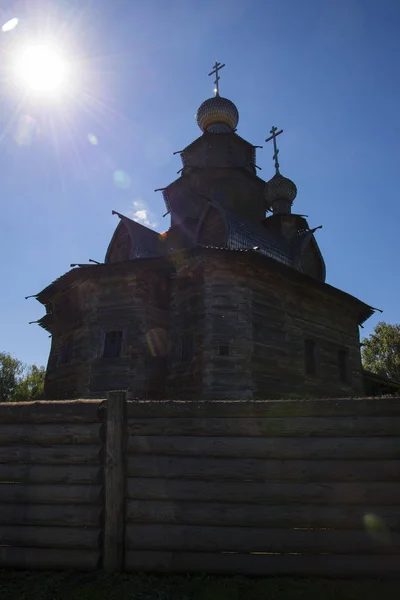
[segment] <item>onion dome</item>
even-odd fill
[[[278,171],[266,184],[265,198],[267,202],[267,206],[272,208],[273,214],[291,214],[291,206],[297,194],[297,188],[293,181],[283,176]]]
[[[198,125],[203,132],[221,133],[230,132],[236,129],[239,119],[239,113],[234,103],[227,99],[222,97],[217,94],[217,95],[204,101],[198,109],[196,117]]]

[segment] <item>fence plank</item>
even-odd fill
[[[82,527],[62,527],[28,526],[6,526],[2,525],[0,528],[0,545],[20,546],[50,548],[92,549],[97,549],[99,545],[100,533],[100,529],[96,528],[90,529]]]
[[[197,553],[137,551],[130,551],[126,553],[125,569],[131,572],[190,573],[206,573],[234,575],[273,576],[279,575],[326,576],[361,576],[365,577],[380,576],[400,577],[400,555],[366,555],[362,556],[352,555],[300,555],[296,556],[286,555]]]
[[[128,499],[181,500],[188,500],[209,502],[256,503],[279,504],[358,505],[366,506],[371,505],[394,506],[400,504],[400,483],[353,483],[292,483],[288,482],[280,483],[243,482],[183,480],[143,478],[127,478],[127,495]]]
[[[102,481],[102,467],[93,465],[52,465],[16,464],[0,464],[0,482],[46,483],[69,483],[73,484],[86,483],[100,484]]]
[[[26,423],[97,423],[102,420],[102,412],[103,400],[75,400],[59,401],[49,401],[6,403],[0,403],[0,423],[13,423],[17,424]]]
[[[35,525],[58,526],[63,527],[70,526],[93,527],[99,527],[101,522],[102,510],[101,506],[97,505],[83,505],[71,504],[57,505],[41,504],[37,505],[33,504],[0,504],[0,523],[3,525]]]
[[[127,449],[128,453],[167,455],[199,456],[256,458],[329,459],[333,457],[337,459],[388,459],[400,458],[400,437],[373,437],[363,438],[357,437],[339,438],[335,437],[323,438],[309,438],[306,443],[302,437],[273,437],[263,438],[241,437],[209,437],[187,436],[153,436],[129,435],[127,442]]]
[[[66,570],[89,571],[97,569],[99,565],[100,555],[99,551],[84,550],[48,549],[24,547],[0,547],[0,568],[7,568],[23,569]]]
[[[116,391],[108,393],[107,400],[106,448],[105,471],[105,514],[103,560],[103,567],[109,571],[119,571],[123,569],[124,551],[124,499],[125,493],[124,489],[125,479],[124,457],[125,447],[125,415],[126,393]]]
[[[329,553],[341,554],[345,548],[347,554],[400,554],[400,534],[396,532],[376,532],[372,534],[362,531],[317,529],[311,530],[277,529],[242,527],[225,527],[147,524],[129,524],[126,529],[126,538],[127,550],[187,551],[192,552],[238,552],[242,553],[263,552],[291,553],[295,552],[312,554]]]
[[[128,419],[128,434],[133,435],[142,435],[220,436],[255,437],[272,436],[307,437],[311,436],[320,437],[328,436],[332,437],[357,436],[396,436],[400,430],[400,417],[368,417],[350,416],[348,417],[339,417],[259,418],[184,418],[178,417],[174,418]]]
[[[142,455],[129,455],[127,462],[127,475],[133,477],[160,477],[181,479],[226,480],[238,480],[244,483],[249,480],[270,481],[310,481],[314,482],[335,481],[398,481],[400,472],[400,460],[353,461],[323,460],[273,460],[257,459],[197,457],[166,457]]]
[[[99,503],[102,498],[102,487],[98,485],[31,485],[15,483],[0,483],[0,503],[51,504],[64,504],[68,503],[75,504],[86,504]]]
[[[128,500],[126,510],[126,522],[171,524],[237,526],[286,528],[300,527],[307,528],[364,529],[374,527],[388,528],[394,531],[400,531],[400,517],[398,507],[372,506],[366,507],[348,506],[292,505],[266,505],[219,503],[206,503],[170,500],[163,501],[145,500]]]
[[[400,398],[362,398],[358,399],[340,398],[341,399],[277,400],[243,401],[131,401],[127,402],[127,418],[138,418],[163,417],[171,418],[190,417],[194,418],[207,417],[307,417],[330,416],[334,417],[345,416],[400,416]]]
[[[98,444],[100,440],[100,423],[65,423],[43,424],[32,424],[28,423],[8,424],[0,423],[0,444],[9,444],[13,445],[22,444],[38,444],[42,445],[47,444]]]
[[[61,445],[39,446],[0,446],[0,463],[22,463],[45,464],[99,464],[101,460],[101,447],[99,443],[98,445]]]

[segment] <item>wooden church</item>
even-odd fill
[[[297,191],[295,184],[279,172],[277,137],[281,132],[273,126],[270,139],[274,147],[275,174],[267,183],[257,175],[256,147],[237,134],[239,115],[235,103],[219,95],[219,70],[224,66],[217,62],[213,71],[216,75],[215,96],[203,102],[197,111],[197,122],[202,134],[181,152],[182,168],[179,178],[162,190],[171,223],[168,232],[160,234],[116,212],[119,222],[107,250],[103,264],[78,265],[36,295],[47,311],[38,323],[51,334],[51,348],[47,369],[45,392],[47,399],[103,397],[111,389],[127,389],[131,398],[240,399],[359,395],[363,393],[363,376],[360,352],[359,325],[371,316],[374,309],[356,298],[325,283],[325,265],[315,237],[305,218],[292,210]]]

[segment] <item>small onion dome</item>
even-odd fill
[[[290,214],[291,210],[291,206],[297,194],[297,188],[294,182],[278,173],[277,173],[266,183],[266,188],[265,195],[268,207],[271,207],[274,213],[283,213]]]
[[[239,119],[239,114],[237,109],[233,102],[218,95],[208,99],[202,103],[197,112],[196,118],[198,125],[203,132],[212,132],[216,133],[223,132],[229,132],[236,129]]]

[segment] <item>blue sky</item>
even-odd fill
[[[324,225],[316,234],[326,262],[328,282],[385,311],[368,320],[362,334],[369,334],[380,319],[400,323],[399,237],[400,93],[399,68],[400,46],[400,3],[396,0],[201,0],[127,0],[74,0],[52,2],[0,1],[1,22],[15,16],[21,20],[15,30],[0,35],[2,60],[0,172],[1,176],[0,283],[0,348],[29,363],[46,364],[50,340],[40,326],[27,324],[43,316],[43,307],[33,299],[25,300],[24,296],[34,294],[69,269],[70,263],[103,259],[118,218],[111,215],[112,209],[147,221],[161,232],[169,227],[161,194],[152,191],[174,181],[182,164],[173,152],[182,149],[200,134],[193,116],[202,101],[212,95],[213,83],[207,75],[216,59],[227,64],[221,73],[220,91],[237,105],[240,115],[238,133],[255,145],[264,145],[257,158],[261,177],[268,180],[273,174],[272,149],[264,143],[272,124],[285,129],[279,139],[281,172],[296,182],[299,191],[293,210],[309,216],[309,226]],[[24,41],[50,35],[65,48],[79,80],[67,99],[62,101],[31,99],[10,84],[7,66]]]

